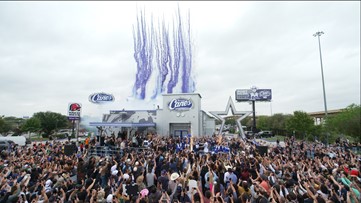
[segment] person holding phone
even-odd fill
[[[170,198],[166,191],[164,190],[162,190],[162,194],[160,199],[159,202],[164,203],[170,203]]]

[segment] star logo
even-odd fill
[[[225,111],[211,111],[210,113],[217,118],[217,119],[222,121],[221,127],[219,131],[219,135],[223,131],[225,120],[222,116],[223,115],[227,115],[230,109],[231,109],[232,115],[238,115],[241,117],[235,121],[240,131],[241,136],[245,139],[246,138],[241,124],[241,120],[242,120],[248,116],[253,112],[251,111],[237,111],[234,104],[231,96],[230,96],[227,104],[226,107]]]

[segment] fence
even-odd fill
[[[93,147],[88,150],[88,156],[103,156],[101,157],[108,156],[115,156],[119,154],[121,156],[125,155],[123,154],[125,153],[134,151],[138,153],[141,152],[145,151],[148,152],[153,152],[153,149],[149,148],[141,147],[128,147],[125,149],[121,149],[120,147],[112,146],[95,146],[97,147]]]
[[[361,154],[361,146],[351,146],[347,147],[344,147],[344,150],[350,150],[354,153],[357,154]]]

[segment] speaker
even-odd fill
[[[100,146],[104,146],[105,142],[105,136],[100,136]]]
[[[72,144],[68,145],[65,145],[64,148],[64,153],[66,156],[70,156],[76,153],[77,151],[77,146]]]
[[[268,153],[268,146],[256,146],[256,148],[258,152],[261,156],[265,156],[266,155],[267,157]]]

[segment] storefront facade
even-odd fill
[[[198,135],[203,135],[201,128],[200,122],[201,116],[201,96],[198,94],[163,94],[163,109],[159,111],[160,118],[160,122],[157,123],[157,130],[158,134],[166,134],[174,136],[185,136],[189,134]]]
[[[102,122],[91,122],[90,126],[103,126],[115,133],[119,131],[124,131],[125,127],[128,130],[133,129],[147,133],[148,132],[154,130],[156,131],[158,135],[167,136],[185,136],[189,134],[193,136],[212,136],[215,130],[215,118],[210,114],[201,109],[201,95],[197,93],[184,93],[180,94],[163,94],[163,107],[155,110],[121,110],[112,111],[108,114],[104,114],[103,117]]]

